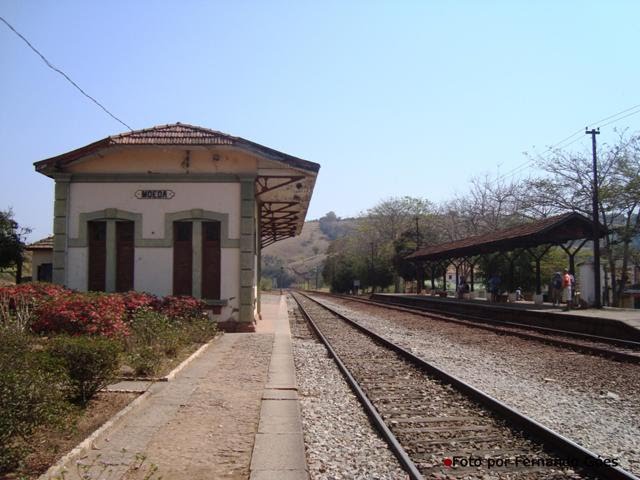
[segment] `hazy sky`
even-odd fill
[[[322,164],[308,218],[316,218],[333,209],[340,216],[354,215],[386,197],[401,195],[421,196],[437,202],[464,191],[472,175],[504,175],[526,161],[522,151],[540,151],[591,123],[640,103],[640,64],[638,60],[640,3],[636,1],[315,1],[76,1],[0,0],[0,14],[25,36],[49,59],[133,129],[179,121],[223,131]],[[32,240],[48,235],[52,229],[53,181],[34,172],[32,163],[126,130],[50,69],[12,32],[0,22],[0,210],[12,206],[19,223],[33,227]],[[600,142],[613,138],[612,127],[640,130],[640,113],[603,128]],[[583,134],[570,148],[584,149],[590,140]]]

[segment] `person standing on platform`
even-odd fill
[[[488,281],[488,289],[490,293],[490,302],[494,303],[498,302],[499,298],[499,288],[501,283],[500,278],[497,274],[493,274]]]
[[[552,276],[550,286],[550,292],[551,300],[554,306],[560,306],[562,300],[563,282],[563,277],[561,272],[557,271]]]
[[[569,272],[568,269],[564,269],[562,287],[563,285],[563,301],[566,302],[566,309],[567,311],[571,309],[572,295],[572,276]]]
[[[459,283],[457,290],[458,298],[459,299],[463,299],[464,293],[466,293],[467,284],[466,281],[465,277],[461,277]]]

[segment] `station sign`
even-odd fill
[[[171,199],[175,196],[175,192],[171,190],[160,189],[160,190],[151,189],[147,190],[137,190],[135,193],[135,197],[138,199],[163,200]]]

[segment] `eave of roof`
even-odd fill
[[[233,136],[214,130],[178,122],[174,124],[161,125],[153,127],[110,136],[66,153],[33,163],[36,170],[44,174],[62,168],[68,164],[108,148],[120,146],[230,146],[239,148],[274,161],[280,162],[288,166],[314,173],[319,172],[320,164],[298,158],[242,138]]]
[[[54,236],[50,236],[45,238],[44,238],[30,244],[25,247],[25,249],[30,251],[37,250],[53,250]]]
[[[406,257],[410,260],[421,260],[425,261],[467,256],[511,250],[515,248],[525,248],[552,243],[560,243],[581,238],[588,238],[584,234],[590,230],[592,224],[591,220],[576,212],[572,212],[547,218],[534,222],[506,229],[470,237],[456,241],[423,248]],[[564,232],[559,230],[562,226],[567,226],[573,222],[584,228],[578,233]],[[606,233],[606,229],[600,224],[601,237]]]

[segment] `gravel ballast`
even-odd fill
[[[640,389],[638,385],[640,367],[587,355],[510,336],[503,336],[490,332],[377,307],[319,297],[315,298],[443,369],[605,458],[618,459],[621,467],[635,474],[640,474]]]
[[[402,470],[395,457],[371,425],[359,402],[350,389],[339,370],[323,345],[311,335],[305,321],[298,312],[294,300],[288,299],[293,345],[293,351],[301,409],[307,460],[310,475],[313,480],[327,479],[381,479],[408,479],[407,474]]]

